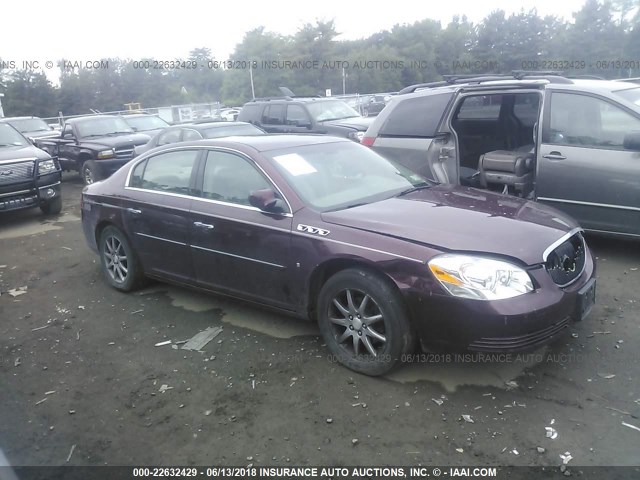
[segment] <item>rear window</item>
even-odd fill
[[[237,119],[239,121],[255,122],[259,120],[261,115],[261,111],[263,106],[262,104],[247,104],[242,107],[239,113]]]
[[[379,132],[379,136],[411,137],[434,137],[441,120],[448,105],[453,95],[450,91],[445,93],[437,94],[413,98],[399,101],[391,111],[387,119]]]

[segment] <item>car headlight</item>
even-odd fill
[[[113,149],[110,149],[101,151],[97,154],[97,158],[101,159],[105,158],[109,158],[114,156],[114,151]]]
[[[445,254],[436,257],[428,262],[430,270],[447,291],[454,296],[480,300],[495,300],[511,298],[533,291],[533,285],[530,277],[526,271],[516,265],[503,261],[469,255]]]
[[[38,174],[40,175],[44,175],[50,173],[55,172],[57,169],[56,165],[52,158],[48,160],[40,161],[38,164]]]
[[[365,133],[364,131],[359,131],[355,132],[351,132],[349,135],[349,138],[358,142],[361,142],[362,138],[364,137]]]

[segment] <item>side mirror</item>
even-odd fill
[[[636,133],[631,133],[624,136],[623,143],[623,148],[627,150],[636,151],[640,151],[640,132],[634,132]]]
[[[272,213],[286,213],[286,206],[284,201],[276,196],[274,191],[270,189],[264,189],[251,192],[249,199],[250,205],[261,210],[262,211]]]

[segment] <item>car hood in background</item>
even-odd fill
[[[36,158],[41,160],[50,159],[50,155],[38,148],[32,145],[20,146],[0,147],[0,161],[32,159]]]
[[[98,149],[103,147],[114,148],[124,146],[133,146],[146,144],[151,138],[145,134],[125,134],[127,135],[122,135],[107,137],[84,139],[80,139],[80,143],[84,146],[90,147],[92,146]]]
[[[365,117],[352,117],[354,118],[349,118],[333,120],[318,122],[324,125],[328,125],[340,127],[352,128],[355,130],[364,131],[368,129],[369,125],[373,122],[373,118]]]
[[[327,222],[405,239],[447,251],[470,252],[483,252],[517,258],[529,265],[543,263],[543,253],[553,243],[578,226],[574,220],[555,209],[521,199],[463,187],[449,186],[437,186],[424,190],[420,190],[406,195],[340,211],[322,213],[322,219]]]

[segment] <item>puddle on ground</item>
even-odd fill
[[[3,228],[0,232],[0,240],[7,239],[17,238],[39,234],[45,233],[49,231],[59,230],[64,227],[59,223],[73,222],[80,221],[80,217],[68,214],[55,218],[39,222],[35,222],[31,221],[23,224],[13,225]]]
[[[533,352],[518,354],[474,354],[470,353],[430,354],[419,354],[415,357],[424,361],[417,363],[403,365],[385,377],[391,380],[401,383],[411,383],[425,381],[438,383],[447,391],[453,393],[461,386],[480,386],[507,389],[506,383],[514,380],[523,374],[524,370],[543,362],[546,357],[547,346]]]
[[[416,358],[423,360],[418,363],[405,363],[384,378],[404,384],[420,382],[431,382],[439,384],[448,392],[452,393],[462,386],[475,386],[507,389],[507,383],[522,375],[525,369],[545,361],[547,346],[533,353],[514,354],[467,354],[416,354]],[[140,294],[161,293],[167,294],[173,306],[196,312],[203,312],[219,309],[224,313],[222,320],[226,323],[278,338],[289,338],[308,335],[319,336],[319,330],[315,324],[273,313],[219,297],[170,286],[163,286],[158,288],[145,291]]]
[[[290,338],[298,336],[320,336],[318,328],[314,323],[263,310],[219,297],[200,293],[174,287],[167,287],[157,291],[167,294],[171,300],[171,305],[195,312],[202,312],[219,309],[223,312],[222,321],[235,326],[244,328],[276,338]]]

